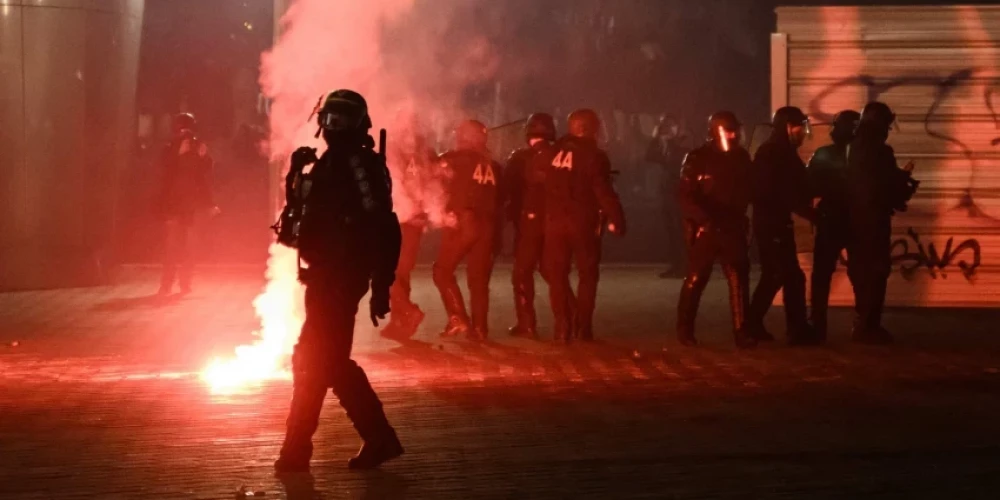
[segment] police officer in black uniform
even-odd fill
[[[890,344],[894,337],[880,324],[891,263],[891,217],[895,212],[904,211],[919,183],[912,178],[912,163],[901,169],[897,164],[893,149],[886,142],[896,117],[885,103],[873,102],[864,107],[854,140],[848,149],[847,186],[849,222],[852,235],[849,251],[848,271],[854,288],[857,314],[853,331],[853,339],[858,342],[872,344]]]
[[[534,276],[542,255],[544,236],[545,174],[550,165],[552,154],[552,146],[556,137],[556,129],[553,116],[543,113],[537,113],[530,116],[525,125],[526,147],[514,151],[510,156],[504,169],[505,188],[503,193],[507,198],[507,216],[515,228],[514,266],[512,280],[517,323],[508,330],[511,336],[537,339],[537,320],[534,306],[535,290]]]
[[[753,204],[753,229],[761,260],[761,277],[751,299],[748,322],[751,333],[758,341],[774,340],[764,328],[763,320],[778,291],[783,290],[788,342],[793,345],[810,345],[818,343],[818,338],[807,321],[805,278],[798,261],[794,232],[792,212],[811,220],[814,218],[805,165],[797,153],[809,131],[808,117],[797,107],[783,107],[776,111],[773,118],[771,135],[759,148],[754,159],[755,185],[756,192]]]
[[[807,176],[813,198],[821,199],[817,206],[811,287],[811,321],[819,340],[825,340],[827,335],[827,314],[832,276],[843,251],[847,248],[849,235],[846,189],[847,148],[854,136],[854,132],[860,119],[860,112],[845,109],[835,116],[830,134],[833,144],[817,148],[807,166]]]
[[[453,225],[443,228],[439,255],[433,266],[433,280],[441,295],[448,317],[448,322],[441,336],[448,337],[466,333],[470,340],[486,340],[488,333],[489,282],[494,262],[497,233],[501,225],[499,186],[501,182],[501,166],[491,159],[487,146],[487,133],[485,125],[478,121],[470,120],[461,123],[455,131],[457,149],[441,154],[440,161],[446,180],[447,210],[454,215]],[[471,324],[455,274],[458,266],[463,260],[467,260],[467,277],[472,313]]]
[[[388,325],[382,330],[381,335],[391,338],[410,338],[424,318],[424,312],[411,299],[411,275],[416,263],[423,235],[430,222],[426,207],[428,186],[437,184],[437,156],[428,145],[422,125],[413,112],[400,112],[391,130],[393,139],[388,152],[388,162],[396,171],[396,189],[402,190],[404,197],[410,204],[410,217],[401,223],[402,245],[394,283],[390,291],[390,304],[393,312]]]
[[[733,112],[721,111],[712,115],[709,120],[708,141],[688,154],[683,162],[679,187],[679,202],[689,243],[687,275],[683,281],[679,300],[676,332],[678,340],[682,345],[693,346],[697,344],[694,334],[694,327],[701,296],[707,284],[715,262],[719,260],[728,282],[733,330],[736,346],[742,349],[756,347],[756,342],[746,331],[746,314],[749,298],[748,222],[746,212],[752,197],[752,162],[749,154],[740,144],[740,124]]]
[[[300,278],[306,286],[305,299],[306,318],[293,355],[294,392],[287,422],[287,433],[275,466],[279,473],[308,470],[312,449],[311,439],[318,426],[318,419],[327,388],[331,388],[364,442],[359,454],[348,462],[349,468],[370,469],[402,454],[403,448],[364,372],[351,358],[355,317],[360,301],[371,288],[370,316],[374,324],[389,313],[389,289],[393,281],[400,248],[400,227],[392,206],[390,176],[383,157],[373,150],[374,142],[367,132],[372,126],[363,96],[349,90],[337,90],[327,95],[318,114],[320,128],[329,149],[318,159],[313,148],[301,148],[292,155],[292,172],[301,172],[306,165],[314,164],[310,173],[295,183],[296,198],[287,201],[291,204],[301,200],[303,208],[297,242],[301,264]]]
[[[613,234],[624,236],[626,232],[626,221],[620,200],[612,185],[610,161],[606,153],[596,143],[601,124],[597,113],[589,109],[580,109],[568,116],[568,135],[558,140],[549,156],[545,188],[546,210],[545,237],[543,253],[543,275],[548,282],[555,323],[554,341],[567,343],[574,336],[583,341],[592,341],[594,337],[592,323],[595,305],[601,255],[601,238],[605,224]],[[574,259],[576,264],[579,279],[577,297],[573,293],[568,279]]]
[[[200,212],[207,211],[215,215],[220,211],[213,203],[212,174],[214,162],[208,151],[207,145],[196,137],[197,120],[190,113],[182,113],[174,116],[172,141],[163,149],[161,160],[162,171],[155,210],[164,223],[165,228],[161,281],[158,295],[170,295],[175,282],[179,282],[181,294],[191,293],[194,260],[189,242],[196,215]]]

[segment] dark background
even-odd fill
[[[412,14],[384,36],[384,51],[406,50],[406,30],[420,30],[424,20],[434,20],[435,30],[443,26],[440,46],[432,47],[435,66],[446,69],[464,39],[485,35],[500,61],[496,73],[465,85],[460,103],[470,116],[502,116],[501,122],[515,121],[539,109],[561,116],[577,106],[597,108],[607,125],[606,146],[622,175],[616,180],[636,236],[609,243],[608,260],[649,262],[659,260],[659,172],[640,158],[658,114],[676,115],[695,143],[701,137],[704,118],[717,109],[731,109],[749,124],[769,119],[769,36],[775,25],[774,7],[781,5],[991,4],[987,1],[940,2],[911,1],[850,2],[846,1],[635,0],[416,0]],[[166,138],[169,117],[179,111],[192,111],[200,119],[200,137],[208,142],[217,161],[215,176],[217,199],[224,215],[200,225],[200,260],[217,263],[262,263],[266,255],[271,214],[267,213],[267,163],[257,143],[266,136],[265,106],[257,88],[259,56],[272,44],[273,8],[271,0],[147,0],[142,44],[138,95],[139,123],[134,164],[126,177],[121,250],[126,262],[150,262],[156,260],[159,229],[151,217],[148,202],[157,182],[156,155]],[[428,67],[400,68],[400,78],[428,88]],[[500,113],[484,113],[494,105],[497,88],[502,89],[503,107]]]

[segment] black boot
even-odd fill
[[[708,277],[690,273],[683,281],[678,303],[676,330],[676,336],[679,343],[684,346],[696,346],[697,342],[694,335],[694,326],[701,297]]]
[[[775,340],[775,338],[771,333],[767,331],[763,324],[752,325],[748,325],[746,329],[748,336],[758,342],[771,342]]]
[[[676,336],[677,340],[681,345],[689,347],[693,347],[699,345],[695,337],[693,331],[687,330],[677,329]]]
[[[557,318],[554,327],[553,342],[564,345],[571,343],[571,336],[572,328],[571,321],[565,319]]]
[[[446,328],[441,332],[440,336],[446,338],[453,337],[468,333],[470,329],[470,326],[468,320],[459,316],[453,316],[449,318]]]
[[[860,328],[856,326],[852,333],[852,340],[855,342],[870,345],[890,345],[894,343],[894,339],[890,332],[881,327],[875,328]]]
[[[382,435],[376,438],[365,440],[357,455],[348,461],[348,467],[351,469],[374,469],[386,462],[402,455],[404,450],[396,434],[393,430],[390,429]]]
[[[301,383],[293,388],[293,395],[289,415],[286,421],[286,434],[279,453],[279,457],[274,464],[275,470],[280,473],[308,472],[313,449],[312,437],[318,427],[318,419],[326,392],[326,386]]]
[[[508,331],[509,335],[513,337],[524,338],[533,340],[537,340],[538,338],[537,330],[534,328],[528,328],[521,326],[520,321],[518,324],[509,328]]]
[[[575,334],[575,338],[583,342],[594,342],[595,340],[593,332],[593,327],[589,325],[578,327]]]
[[[788,331],[787,335],[788,339],[788,345],[794,347],[804,347],[817,346],[823,343],[815,330],[808,324],[803,324]]]
[[[480,326],[476,326],[467,332],[466,336],[468,340],[476,342],[485,342],[488,338],[488,330],[484,327]]]

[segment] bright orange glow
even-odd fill
[[[263,292],[253,302],[257,316],[261,319],[261,329],[253,333],[259,338],[252,344],[237,347],[233,359],[214,359],[201,373],[201,377],[215,394],[229,394],[239,392],[269,380],[290,380],[290,357],[300,331],[304,316],[303,307],[303,289],[297,278],[297,251],[274,243],[270,249],[267,274],[267,284]]]
[[[730,145],[729,140],[728,133],[725,129],[721,124],[718,129],[722,144],[723,151],[728,152],[730,151]]]

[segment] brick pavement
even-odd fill
[[[380,338],[360,321],[355,348],[408,447],[408,454],[379,473],[353,473],[342,466],[358,442],[336,403],[329,400],[319,435],[313,478],[282,484],[269,471],[280,441],[289,385],[279,380],[234,396],[211,395],[194,373],[214,354],[227,354],[257,326],[250,303],[263,283],[256,275],[234,271],[212,273],[190,298],[162,303],[143,297],[156,290],[150,273],[134,272],[117,287],[0,294],[0,356],[0,494],[5,498],[231,498],[244,485],[268,492],[266,498],[842,498],[991,498],[1000,481],[1000,391],[1000,340],[995,334],[997,313],[990,311],[895,311],[886,322],[898,332],[900,345],[887,349],[852,346],[841,333],[823,350],[791,350],[776,344],[747,354],[731,350],[723,283],[710,286],[700,327],[706,348],[682,349],[666,337],[679,283],[654,279],[655,269],[625,268],[604,273],[596,327],[603,344],[567,348],[501,337],[509,309],[509,273],[500,270],[494,279],[491,318],[495,341],[482,346],[435,339],[444,318],[426,272],[417,276],[416,297],[430,314],[414,341],[403,345]],[[838,310],[833,323],[842,333],[849,315]],[[781,332],[780,310],[772,313],[774,331]]]

